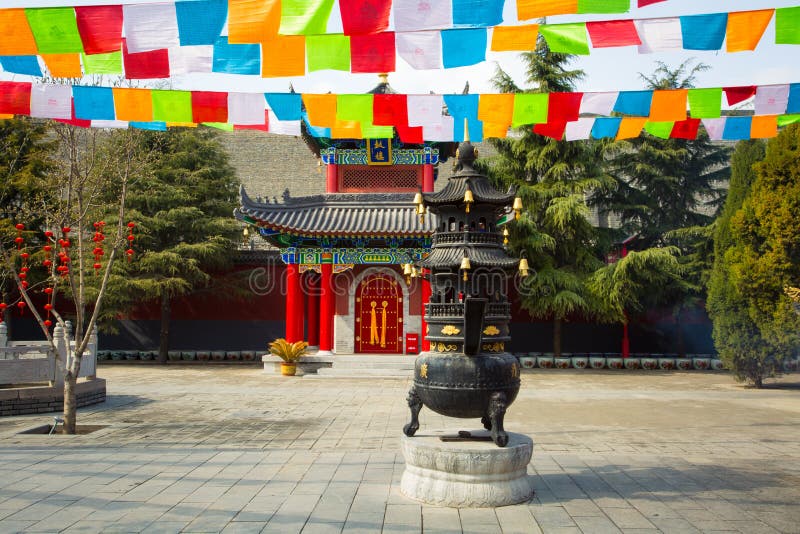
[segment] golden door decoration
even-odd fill
[[[356,324],[355,333],[355,345],[357,353],[401,353],[403,332],[402,317],[402,291],[397,281],[393,278],[386,275],[377,274],[368,276],[357,286],[355,313]]]

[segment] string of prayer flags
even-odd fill
[[[73,7],[59,7],[57,8],[25,8],[25,14],[38,50],[39,54],[77,53],[84,52],[80,34],[78,30],[75,11]]]
[[[443,64],[444,68],[452,68],[476,64],[485,60],[486,49],[487,45],[487,33],[485,27],[465,30],[446,30],[441,32]]]
[[[189,2],[176,2],[175,6],[180,44],[181,46],[212,45],[221,34],[228,16],[228,0],[194,0]],[[238,43],[231,40],[229,22],[229,41]],[[274,31],[277,32],[277,24]]]
[[[281,0],[237,0],[228,2],[228,39],[231,44],[252,44],[266,41],[273,38],[278,34],[281,22]]]
[[[121,45],[123,21],[123,10],[121,5],[106,5],[104,6],[79,6],[75,8],[77,26],[83,46],[83,51],[88,55],[111,53],[121,51]]]
[[[392,5],[392,0],[339,0],[339,5],[344,35],[351,35],[377,33],[387,29],[389,25],[389,16]]]

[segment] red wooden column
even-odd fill
[[[433,164],[427,163],[423,165],[423,186],[422,188],[423,192],[434,192],[434,173]]]
[[[333,289],[333,269],[332,258],[327,258],[323,257],[321,266],[320,295],[319,334],[319,353],[331,353],[333,346],[333,333],[335,302],[335,297]]]
[[[307,329],[308,333],[307,337],[309,346],[314,347],[319,347],[319,306],[320,302],[319,285],[319,280],[313,273],[309,272],[306,276],[305,283],[303,287],[307,289]]]
[[[338,193],[338,164],[329,163],[326,168],[326,193]]]
[[[303,310],[299,268],[297,264],[287,264],[286,268],[287,278],[286,309],[286,330],[285,337],[288,342],[295,342],[302,339],[302,318]]]
[[[430,350],[430,342],[428,341],[426,333],[427,329],[427,324],[425,320],[425,304],[429,302],[432,292],[430,282],[425,276],[430,276],[430,271],[427,269],[423,269],[423,276],[421,279],[422,288],[421,303],[422,308],[421,313],[422,317],[421,324],[421,345],[420,347],[422,352]]]

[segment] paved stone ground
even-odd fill
[[[537,370],[523,374],[523,389],[507,415],[506,428],[533,436],[536,450],[529,469],[537,494],[530,503],[494,509],[435,508],[410,501],[398,492],[404,464],[399,451],[399,433],[408,416],[405,400],[409,379],[346,379],[292,378],[264,375],[257,367],[166,367],[106,366],[98,374],[108,380],[108,402],[79,411],[79,424],[109,424],[104,430],[82,436],[17,435],[18,431],[52,421],[51,416],[24,416],[0,419],[0,532],[276,532],[280,533],[433,532],[527,533],[682,532],[800,532],[800,377],[793,375],[777,381],[774,388],[759,391],[737,386],[727,374],[692,373]],[[475,428],[480,422],[447,419],[423,409],[420,429]]]

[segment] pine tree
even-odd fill
[[[192,293],[211,284],[214,273],[227,269],[235,252],[239,228],[232,216],[236,199],[238,184],[225,152],[213,131],[206,129],[176,129],[161,133],[150,133],[143,148],[158,153],[150,173],[145,173],[132,185],[128,200],[131,218],[136,224],[135,250],[136,259],[127,265],[114,285],[120,292],[118,306],[139,301],[158,300],[161,312],[159,360],[165,363],[169,346],[171,309],[174,298]]]
[[[785,129],[767,145],[765,158],[760,162],[763,150],[759,142],[743,142],[738,145],[732,161],[731,193],[718,226],[715,241],[717,255],[710,285],[708,306],[714,325],[714,340],[720,355],[738,379],[748,381],[761,388],[764,379],[780,372],[782,359],[792,356],[800,340],[800,320],[783,288],[800,280],[800,232],[796,223],[800,216],[800,172],[796,163],[800,155],[800,127],[794,125]]]

